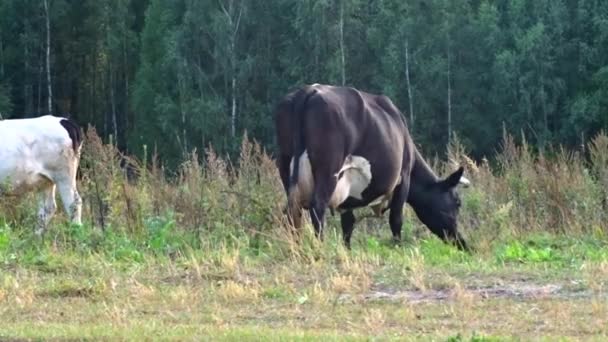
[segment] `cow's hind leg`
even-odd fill
[[[35,233],[36,235],[41,236],[43,235],[47,228],[48,224],[56,211],[57,207],[55,200],[55,185],[49,182],[49,185],[43,188],[43,189],[40,193],[40,203],[38,213],[38,220],[37,227]]]
[[[312,222],[315,229],[316,236],[321,239],[323,238],[324,216],[333,193],[336,187],[337,179],[331,172],[315,172],[314,175],[315,182],[311,205],[309,210]]]
[[[288,220],[290,226],[294,228],[296,233],[299,232],[301,225],[301,221],[302,211],[298,196],[297,194],[293,194],[293,196],[290,196],[289,185],[289,177],[290,165],[291,157],[286,155],[281,155],[277,160],[277,165],[282,183],[286,194],[288,198],[286,206],[282,212],[287,216]]]
[[[76,185],[76,179],[71,177],[67,179],[63,179],[57,183],[58,188],[66,213],[69,217],[72,223],[79,225],[81,225],[82,200],[77,190]]]
[[[279,171],[279,173],[285,192],[288,193],[289,188],[290,164],[292,157],[288,155],[280,155],[278,159],[277,160],[277,167]]]
[[[289,225],[293,227],[296,234],[300,234],[299,233],[302,223],[302,208],[296,195],[292,195],[292,196],[288,198],[287,208],[286,209]]]

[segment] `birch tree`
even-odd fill
[[[344,0],[340,0],[339,7],[339,37],[340,55],[341,85],[345,85],[346,81],[345,60],[345,55],[344,32]]]
[[[50,20],[49,0],[43,0],[44,10],[45,23],[46,27],[46,49],[45,53],[46,59],[46,70],[47,92],[47,110],[50,115],[53,111],[52,107],[53,95],[52,91],[51,70],[51,64],[50,57],[51,43]]]
[[[237,107],[237,38],[238,34],[244,7],[243,2],[239,0],[226,0],[224,1],[220,1],[219,5],[224,16],[227,41],[227,49],[229,64],[228,63],[227,77],[229,77],[230,89],[230,129],[231,137],[235,139],[236,133]]]

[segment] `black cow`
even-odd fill
[[[292,224],[298,229],[301,225],[301,208],[308,208],[317,236],[321,238],[326,208],[340,211],[344,242],[349,249],[355,218],[352,209],[369,206],[379,215],[390,208],[389,220],[394,240],[401,239],[402,209],[406,201],[412,206],[418,217],[431,231],[443,240],[453,242],[459,249],[468,250],[467,244],[457,229],[457,216],[461,202],[454,188],[460,183],[469,183],[463,176],[462,167],[444,180],[438,178],[422,157],[413,142],[402,114],[388,97],[364,92],[353,88],[314,84],[299,88],[285,96],[275,108],[276,137],[279,147],[278,166],[282,182],[288,197],[288,213]]]

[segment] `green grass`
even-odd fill
[[[5,225],[0,232],[0,338],[50,339],[275,340],[396,340],[471,341],[600,339],[608,337],[608,301],[605,292],[608,287],[608,240],[546,234],[530,234],[517,239],[497,241],[492,249],[471,255],[459,251],[431,237],[398,245],[391,244],[387,232],[372,233],[359,232],[353,250],[349,252],[342,247],[339,232],[330,229],[323,244],[305,237],[302,245],[290,255],[271,239],[261,239],[255,243],[224,232],[211,233],[203,239],[171,230],[171,220],[149,220],[150,229],[137,235],[111,230],[101,233],[86,226],[55,225],[43,241],[38,240],[25,229],[12,229]],[[506,284],[512,286],[561,286],[558,293],[521,298],[514,296],[482,297],[475,289]],[[370,298],[379,291],[386,294],[380,298]],[[415,296],[427,296],[418,301]]]

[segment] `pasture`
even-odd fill
[[[42,241],[34,233],[36,210],[32,196],[18,202],[11,198],[0,198],[0,339],[217,340],[425,340],[445,341],[560,340],[605,340],[608,336],[608,137],[599,134],[586,147],[584,153],[558,149],[537,153],[506,135],[493,163],[473,163],[456,141],[449,149],[449,158],[464,165],[472,187],[459,190],[463,202],[459,221],[463,233],[477,251],[469,255],[443,243],[428,232],[407,206],[403,243],[392,245],[386,214],[381,218],[369,217],[370,211],[360,209],[350,252],[343,247],[338,217],[328,216],[324,242],[315,240],[309,220],[299,242],[290,235],[282,213],[286,200],[274,162],[258,145],[244,138],[239,161],[225,161],[208,149],[202,158],[194,151],[173,177],[167,177],[149,148],[140,162],[123,160],[111,144],[104,144],[91,128],[84,142],[79,188],[83,201],[83,227],[69,224],[63,211],[59,211]],[[453,164],[434,161],[433,167],[442,177],[454,169]]]

